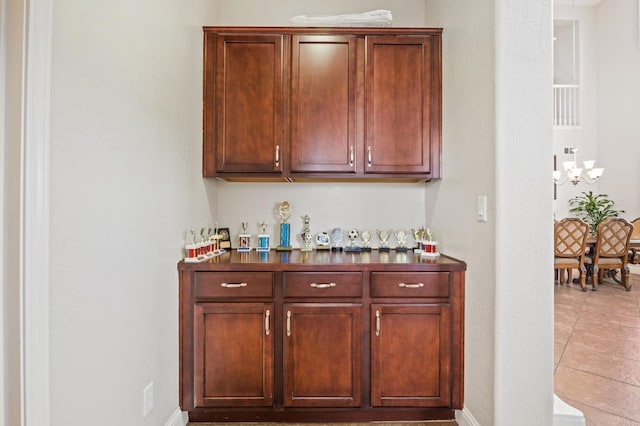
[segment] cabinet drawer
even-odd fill
[[[439,297],[437,298],[449,297],[449,272],[373,272],[371,278],[372,285],[371,292],[371,297]]]
[[[283,274],[284,294],[285,297],[361,297],[362,293],[362,274],[359,272],[324,272],[320,273],[310,272],[292,272]]]
[[[267,297],[273,297],[273,273],[269,272],[199,272],[195,274],[195,288],[194,293],[195,297],[208,298]]]

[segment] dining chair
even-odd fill
[[[567,273],[567,283],[571,281],[573,269],[578,269],[580,284],[583,291],[586,291],[586,271],[584,263],[586,247],[586,242],[589,231],[589,224],[578,218],[564,218],[554,223],[554,268],[560,284],[564,282],[565,270]]]
[[[631,291],[631,285],[629,281],[630,272],[628,266],[629,243],[633,227],[629,222],[622,218],[610,218],[599,224],[597,228],[595,248],[593,256],[587,256],[584,261],[592,280],[593,290],[597,290],[597,285],[602,283],[602,280],[604,271],[610,271],[610,277],[615,281],[623,285],[627,291]],[[620,269],[621,281],[616,278],[616,271]]]
[[[635,264],[640,263],[640,217],[639,217],[630,222],[633,226],[633,230],[630,239],[629,263]]]

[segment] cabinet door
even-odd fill
[[[283,169],[281,160],[283,153],[283,122],[284,118],[283,101],[283,35],[217,35],[215,70],[215,102],[205,98],[205,144],[212,143],[208,138],[211,134],[209,126],[215,126],[215,166],[217,172],[244,173],[281,173]],[[207,114],[215,104],[215,121]],[[205,69],[205,77],[212,71]],[[205,97],[210,92],[205,87]],[[205,155],[209,147],[205,146]],[[205,68],[210,62],[205,61]]]
[[[371,313],[372,335],[372,361],[371,397],[373,406],[390,406],[437,407],[450,405],[450,367],[451,363],[450,344],[450,307],[446,305],[387,305],[373,304]]]
[[[365,173],[389,173],[422,174],[432,178],[439,177],[440,117],[440,96],[441,88],[440,65],[440,38],[435,36],[387,37],[368,36],[366,41],[365,150]]]
[[[358,407],[361,403],[361,370],[362,346],[361,342],[362,326],[362,305],[340,304],[286,304],[285,308],[284,331],[284,405],[290,407]]]
[[[350,36],[293,35],[292,41],[291,100],[291,172],[356,172],[356,67],[356,37]]]
[[[200,303],[195,305],[194,316],[194,343],[195,407],[238,406],[271,406],[273,401],[273,304],[235,303],[224,304],[208,303]]]

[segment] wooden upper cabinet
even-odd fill
[[[441,29],[399,28],[270,28],[206,27],[205,31],[203,151],[204,155],[203,174],[230,180],[376,179],[380,180],[407,179],[416,181],[440,178],[441,120]]]
[[[440,65],[440,37],[428,36],[367,36],[366,47],[365,148],[366,161],[364,173],[382,173],[423,174],[431,178],[439,178],[441,86]]]
[[[356,169],[356,81],[357,71],[356,40],[355,36],[319,35],[293,35],[292,40],[291,102],[291,172],[343,172],[354,173]]]
[[[280,174],[283,170],[282,156],[285,149],[283,135],[283,35],[219,34],[207,33],[205,47],[204,142],[204,176],[214,176],[218,173],[241,173]]]

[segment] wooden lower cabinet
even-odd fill
[[[374,252],[357,258],[345,253],[300,253],[295,250],[291,253],[231,253],[202,264],[179,263],[180,291],[180,406],[192,422],[357,422],[442,420],[454,418],[454,410],[463,408],[464,262],[444,256],[424,264],[419,255]]]
[[[372,346],[372,406],[409,406],[413,407],[446,406],[450,404],[450,342],[451,326],[448,306],[412,305],[380,305],[376,304],[371,307],[373,329]]]
[[[328,304],[301,304],[285,304],[284,357],[284,405],[288,407],[359,407],[361,403],[362,306],[358,305]]]
[[[200,303],[195,306],[194,325],[195,339],[194,344],[195,407],[238,406],[271,406],[273,402],[273,361],[272,304],[233,303],[229,304],[209,303]]]

